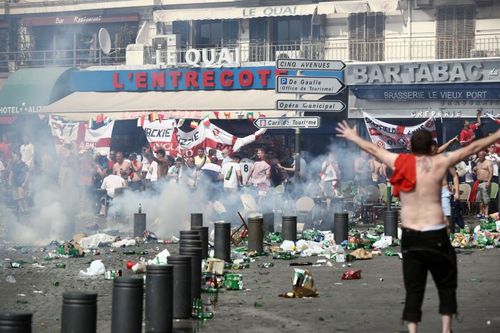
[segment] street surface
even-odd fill
[[[399,257],[381,255],[369,260],[352,262],[352,267],[343,267],[341,263],[333,263],[333,267],[307,267],[313,275],[320,296],[316,298],[292,299],[283,298],[278,295],[292,290],[291,281],[294,268],[289,266],[290,262],[313,262],[324,257],[306,257],[289,261],[273,260],[271,256],[259,257],[246,269],[235,271],[244,275],[244,291],[230,291],[222,290],[219,294],[214,319],[203,322],[192,320],[173,323],[177,332],[393,332],[406,331],[406,327],[400,323],[405,291],[402,283],[401,262]],[[124,269],[124,259],[138,260],[139,255],[124,255],[124,251],[149,250],[148,258],[152,258],[160,251],[167,247],[171,253],[176,253],[179,245],[150,243],[135,247],[110,251],[109,247],[101,249],[101,254],[97,256],[89,255],[82,258],[57,259],[49,261],[43,260],[50,248],[43,253],[40,248],[12,247],[10,243],[0,243],[0,292],[2,299],[0,310],[28,311],[34,313],[33,333],[60,332],[60,321],[63,292],[67,290],[98,292],[98,332],[110,332],[112,283],[101,276],[97,279],[79,279],[78,272],[82,269],[86,269],[92,260],[101,259],[107,269]],[[498,287],[500,270],[500,248],[482,250],[458,250],[459,281],[458,300],[461,323],[453,320],[454,332],[500,332],[500,291]],[[429,277],[423,308],[424,314],[420,332],[440,332],[437,291]],[[346,269],[362,269],[361,280],[342,281],[340,277]],[[27,260],[22,268],[10,268],[10,261]],[[273,262],[275,267],[261,268],[257,265],[264,262]],[[32,267],[34,260],[42,264],[45,268]],[[64,269],[54,267],[61,262],[67,264]],[[14,277],[15,283],[5,282],[8,276]]]

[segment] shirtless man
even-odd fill
[[[129,177],[128,176],[130,172],[131,165],[129,160],[125,160],[122,152],[117,152],[116,155],[116,161],[114,165],[113,166],[113,174],[121,176],[125,178],[125,179]]]
[[[461,149],[448,153],[434,155],[432,150],[433,142],[431,133],[424,130],[420,130],[414,133],[411,139],[412,154],[395,154],[381,148],[359,137],[355,127],[351,128],[345,121],[337,126],[338,136],[343,137],[355,143],[362,149],[379,159],[394,170],[394,174],[391,180],[396,191],[400,191],[402,231],[401,249],[403,256],[403,275],[406,292],[406,298],[403,319],[408,322],[408,329],[410,333],[415,333],[422,314],[421,310],[427,277],[427,271],[430,270],[437,286],[440,300],[440,312],[442,316],[442,333],[451,333],[451,317],[457,310],[456,294],[457,282],[457,276],[456,255],[452,247],[443,222],[444,217],[441,205],[441,185],[448,169],[459,161],[491,144],[500,138],[500,130],[486,138],[480,139]]]
[[[478,160],[474,169],[476,173],[477,180],[479,183],[477,191],[477,200],[480,204],[480,208],[479,217],[488,217],[488,208],[490,200],[490,189],[491,181],[493,174],[493,165],[491,161],[485,159],[486,155],[486,151],[480,151],[478,154]]]

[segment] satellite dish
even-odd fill
[[[110,54],[111,48],[111,40],[109,32],[104,28],[100,28],[98,35],[99,45],[102,52],[106,55]]]

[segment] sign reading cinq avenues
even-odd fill
[[[347,85],[393,84],[425,84],[448,83],[467,83],[490,82],[500,82],[500,60],[496,59],[475,59],[473,60],[441,61],[417,62],[387,63],[362,63],[348,64],[345,73],[345,81]]]
[[[305,70],[309,71],[313,70],[330,71],[339,71],[344,69],[345,65],[342,61],[338,60],[318,60],[296,59],[277,59],[276,62],[276,68],[280,69],[295,70]]]

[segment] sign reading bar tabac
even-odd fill
[[[276,100],[276,110],[288,110],[303,111],[326,112],[339,112],[344,110],[346,106],[342,101],[335,100],[327,101],[321,101],[299,100]]]
[[[276,62],[276,69],[297,70],[309,70],[332,71],[340,71],[344,69],[345,65],[342,61],[338,60],[318,60],[296,59],[277,59]]]
[[[344,83],[335,77],[314,77],[280,76],[276,76],[276,92],[281,93],[311,94],[336,94],[343,90],[345,87]]]
[[[283,129],[306,128],[319,128],[320,124],[320,117],[315,116],[313,117],[292,117],[288,118],[280,117],[273,117],[259,118],[254,121],[254,125],[259,128],[276,129]]]

